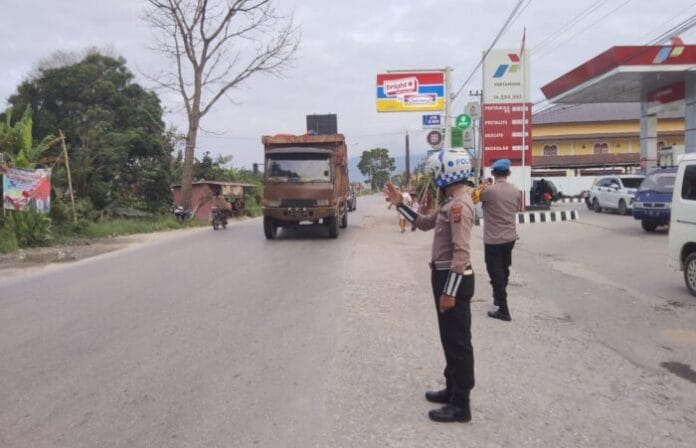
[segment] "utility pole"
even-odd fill
[[[406,187],[410,189],[410,149],[409,134],[407,129],[405,136],[405,181]]]
[[[477,97],[479,102],[480,108],[478,123],[478,128],[479,136],[476,142],[476,165],[478,177],[481,178],[483,177],[483,113],[483,103],[482,105],[483,91],[481,90],[469,90],[469,97]]]
[[[444,145],[445,149],[451,149],[452,147],[451,116],[451,102],[452,104],[454,94],[450,92],[452,91],[451,82],[453,68],[448,66],[444,68],[445,80],[445,121],[444,125],[445,129],[445,138]]]

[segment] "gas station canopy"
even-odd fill
[[[551,103],[568,103],[572,104],[622,102],[650,102],[667,103],[684,99],[687,75],[696,73],[696,45],[684,45],[677,41],[677,45],[659,46],[619,46],[613,47],[542,87],[542,92]]]

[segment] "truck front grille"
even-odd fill
[[[317,207],[317,200],[313,199],[284,199],[281,203],[281,207]]]

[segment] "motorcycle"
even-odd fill
[[[175,207],[174,212],[175,217],[178,221],[182,223],[187,221],[191,219],[191,211],[189,211],[185,210],[182,206],[179,206]]]
[[[227,211],[221,208],[213,207],[211,211],[211,217],[212,225],[214,230],[218,230],[220,228],[226,228],[228,223],[227,218]]]

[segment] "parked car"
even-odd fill
[[[640,220],[644,230],[650,232],[655,231],[658,226],[662,226],[669,225],[672,196],[676,175],[677,167],[658,169],[650,173],[642,182],[635,195],[633,205],[633,215],[636,220]]]
[[[696,153],[687,153],[682,158],[676,176],[672,200],[669,239],[669,252],[670,264],[676,269],[683,271],[685,283],[691,294],[696,296]]]
[[[353,189],[354,188],[350,188],[346,197],[346,206],[348,211],[354,211],[356,210],[357,202],[357,198]]]
[[[634,196],[644,177],[639,175],[614,175],[603,177],[597,180],[590,190],[590,202],[594,211],[600,213],[603,209],[616,210],[621,214],[628,214],[631,212]]]

